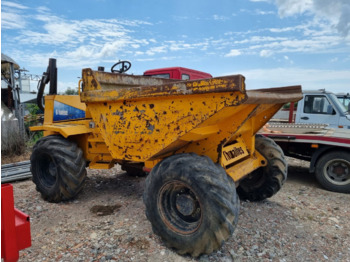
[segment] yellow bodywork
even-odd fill
[[[166,157],[173,154],[193,152],[200,155],[208,155],[215,163],[220,163],[234,180],[238,181],[259,167],[267,164],[265,160],[255,149],[255,134],[280,108],[284,103],[301,99],[301,86],[267,90],[245,91],[244,76],[239,75],[190,81],[177,81],[138,76],[108,73],[84,69],[82,80],[82,90],[79,96],[73,96],[69,99],[65,96],[46,96],[45,105],[45,120],[43,126],[33,127],[32,131],[45,130],[45,135],[58,134],[76,141],[83,150],[85,159],[89,162],[90,168],[111,168],[114,163],[143,162],[146,168],[150,169],[157,163]],[[53,122],[53,104],[55,100],[86,111],[85,119],[67,121]]]

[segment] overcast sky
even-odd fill
[[[350,92],[350,0],[342,0],[185,0],[168,1],[154,0],[87,0],[59,1],[39,0],[17,1],[1,1],[1,51],[12,58],[23,68],[34,74],[40,74],[46,70],[49,58],[57,58],[59,90],[63,91],[68,87],[77,87],[82,68],[104,66],[108,72],[111,66],[119,60],[128,60],[132,62],[130,73],[141,74],[148,69],[175,66],[187,67],[207,72],[215,76],[234,74],[245,74],[248,89],[265,88],[300,84],[306,89],[318,89],[323,88],[335,92]]]

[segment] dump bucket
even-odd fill
[[[81,101],[86,103],[93,120],[114,159],[142,162],[158,159],[172,153],[180,153],[190,149],[194,152],[207,155],[216,162],[221,156],[221,146],[236,140],[248,119],[255,119],[252,131],[249,136],[253,136],[286,101],[300,99],[300,86],[281,89],[261,91],[246,91],[245,87],[244,76],[237,75],[190,81],[177,81],[138,76],[130,76],[83,69],[83,80],[84,86],[81,95]],[[249,123],[251,128],[253,123]]]

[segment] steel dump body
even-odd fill
[[[189,81],[178,81],[94,71],[90,69],[83,69],[83,89],[80,100],[84,102],[102,139],[106,144],[112,159],[137,162],[146,162],[152,167],[151,161],[159,160],[169,155],[177,153],[194,152],[200,155],[208,155],[214,162],[218,162],[226,167],[243,158],[248,160],[244,166],[254,164],[249,162],[260,162],[253,165],[255,169],[262,164],[254,148],[254,135],[286,101],[298,101],[301,97],[301,86],[264,90],[246,91],[244,82],[245,78],[241,75]],[[222,158],[225,146],[239,143],[226,151],[226,157]],[[235,148],[241,149],[241,154],[233,154]]]
[[[216,125],[219,120],[209,121],[215,114],[219,114],[219,118],[228,117],[221,112],[225,107],[241,104],[246,98],[242,76],[237,76],[224,79],[205,81],[180,82],[157,86],[133,87],[121,86],[110,90],[110,82],[104,82],[105,74],[98,73],[100,80],[96,77],[89,81],[89,77],[84,78],[84,91],[81,95],[82,101],[86,103],[97,126],[112,154],[113,158],[136,161],[145,161],[153,158],[157,155],[171,151],[175,151],[189,142],[187,138],[183,136],[196,129]],[[203,134],[196,139],[191,137],[191,140],[203,139],[207,135]],[[96,87],[91,85],[96,79],[100,85]],[[111,77],[118,77],[118,75],[111,75]]]

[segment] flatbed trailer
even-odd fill
[[[279,123],[269,122],[259,133],[274,140],[282,149],[286,155],[299,159],[310,161],[310,165],[309,169],[310,173],[315,173],[318,182],[327,190],[344,193],[350,193],[350,130],[346,129],[330,128],[326,125],[311,124]]]

